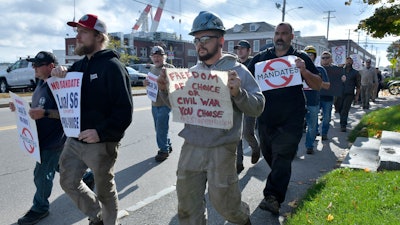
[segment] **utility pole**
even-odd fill
[[[329,40],[329,32],[330,18],[334,18],[336,17],[332,17],[330,16],[331,12],[335,12],[336,11],[328,10],[330,11],[326,11],[323,13],[328,13],[328,17],[324,17],[323,19],[328,19],[327,26],[327,33],[326,37],[327,35],[327,40]]]
[[[283,23],[285,19],[286,9],[286,0],[283,0],[282,13],[282,21]]]
[[[346,56],[350,56],[350,31],[352,30],[348,29],[348,38],[347,51]]]

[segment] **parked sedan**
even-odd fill
[[[131,82],[131,86],[143,86],[144,84],[144,80],[146,79],[147,75],[148,74],[141,73],[136,70],[132,68],[127,66],[126,68],[129,74]]]

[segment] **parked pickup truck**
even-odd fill
[[[26,59],[21,59],[10,65],[6,70],[0,71],[0,93],[5,93],[13,89],[34,89],[36,85],[35,72],[32,66],[32,62],[28,62]]]

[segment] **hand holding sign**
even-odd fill
[[[238,95],[240,91],[241,81],[236,71],[232,70],[230,71],[228,71],[228,88],[229,86],[231,96],[235,97],[236,96]]]
[[[300,71],[300,75],[306,68],[304,60],[298,57],[297,57],[295,61],[297,69],[298,67]]]
[[[158,87],[159,90],[164,91],[168,90],[168,80],[166,74],[166,70],[164,69],[163,68],[159,76],[158,77],[157,81]]]
[[[51,76],[60,78],[64,78],[66,75],[68,71],[68,68],[64,66],[58,66],[54,68],[53,68],[51,72]]]

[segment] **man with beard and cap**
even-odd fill
[[[291,164],[296,155],[299,143],[303,133],[303,129],[304,119],[306,111],[305,106],[306,105],[303,91],[302,84],[292,86],[263,91],[266,103],[263,113],[258,118],[258,128],[260,140],[260,147],[266,161],[271,169],[263,192],[264,198],[259,206],[261,209],[270,211],[274,214],[279,214],[280,205],[285,199],[287,189],[291,175]],[[274,46],[267,49],[255,55],[253,59],[248,66],[249,70],[255,75],[255,64],[261,62],[280,57],[292,55],[297,56],[295,63],[301,74],[302,79],[306,82],[309,87],[315,90],[319,90],[322,83],[321,77],[316,74],[320,73],[306,53],[295,50],[291,44],[294,37],[294,32],[292,26],[288,23],[282,22],[276,26],[274,37]]]
[[[75,53],[85,57],[71,65],[69,70],[61,66],[52,70],[52,76],[65,77],[68,71],[83,72],[81,92],[80,132],[77,138],[68,137],[64,149],[60,157],[60,183],[63,189],[71,198],[80,210],[88,216],[90,225],[118,225],[118,196],[115,182],[114,165],[117,159],[119,143],[123,136],[125,131],[132,121],[133,106],[129,76],[125,67],[119,60],[119,56],[115,51],[106,49],[108,38],[105,23],[94,14],[86,14],[77,22],[67,22],[69,26],[76,27],[77,32]],[[80,179],[88,167],[93,171],[96,188],[96,193],[89,189]]]
[[[222,129],[206,127],[185,123],[184,128],[179,134],[184,140],[179,159],[177,173],[178,218],[181,225],[197,224],[207,224],[205,197],[205,190],[208,182],[208,192],[210,201],[213,207],[228,221],[235,224],[251,224],[248,204],[241,201],[241,194],[236,171],[236,146],[241,137],[243,114],[255,117],[259,115],[264,107],[265,101],[255,80],[244,65],[238,62],[236,56],[222,53],[222,49],[224,42],[225,29],[220,18],[211,12],[201,11],[194,21],[190,34],[194,36],[194,42],[198,55],[199,62],[189,70],[194,71],[209,71],[213,70],[228,71],[228,77],[227,86],[230,92],[233,109],[233,127],[229,129]],[[168,81],[165,73],[158,77],[159,88],[163,94],[163,99],[168,100]]]

